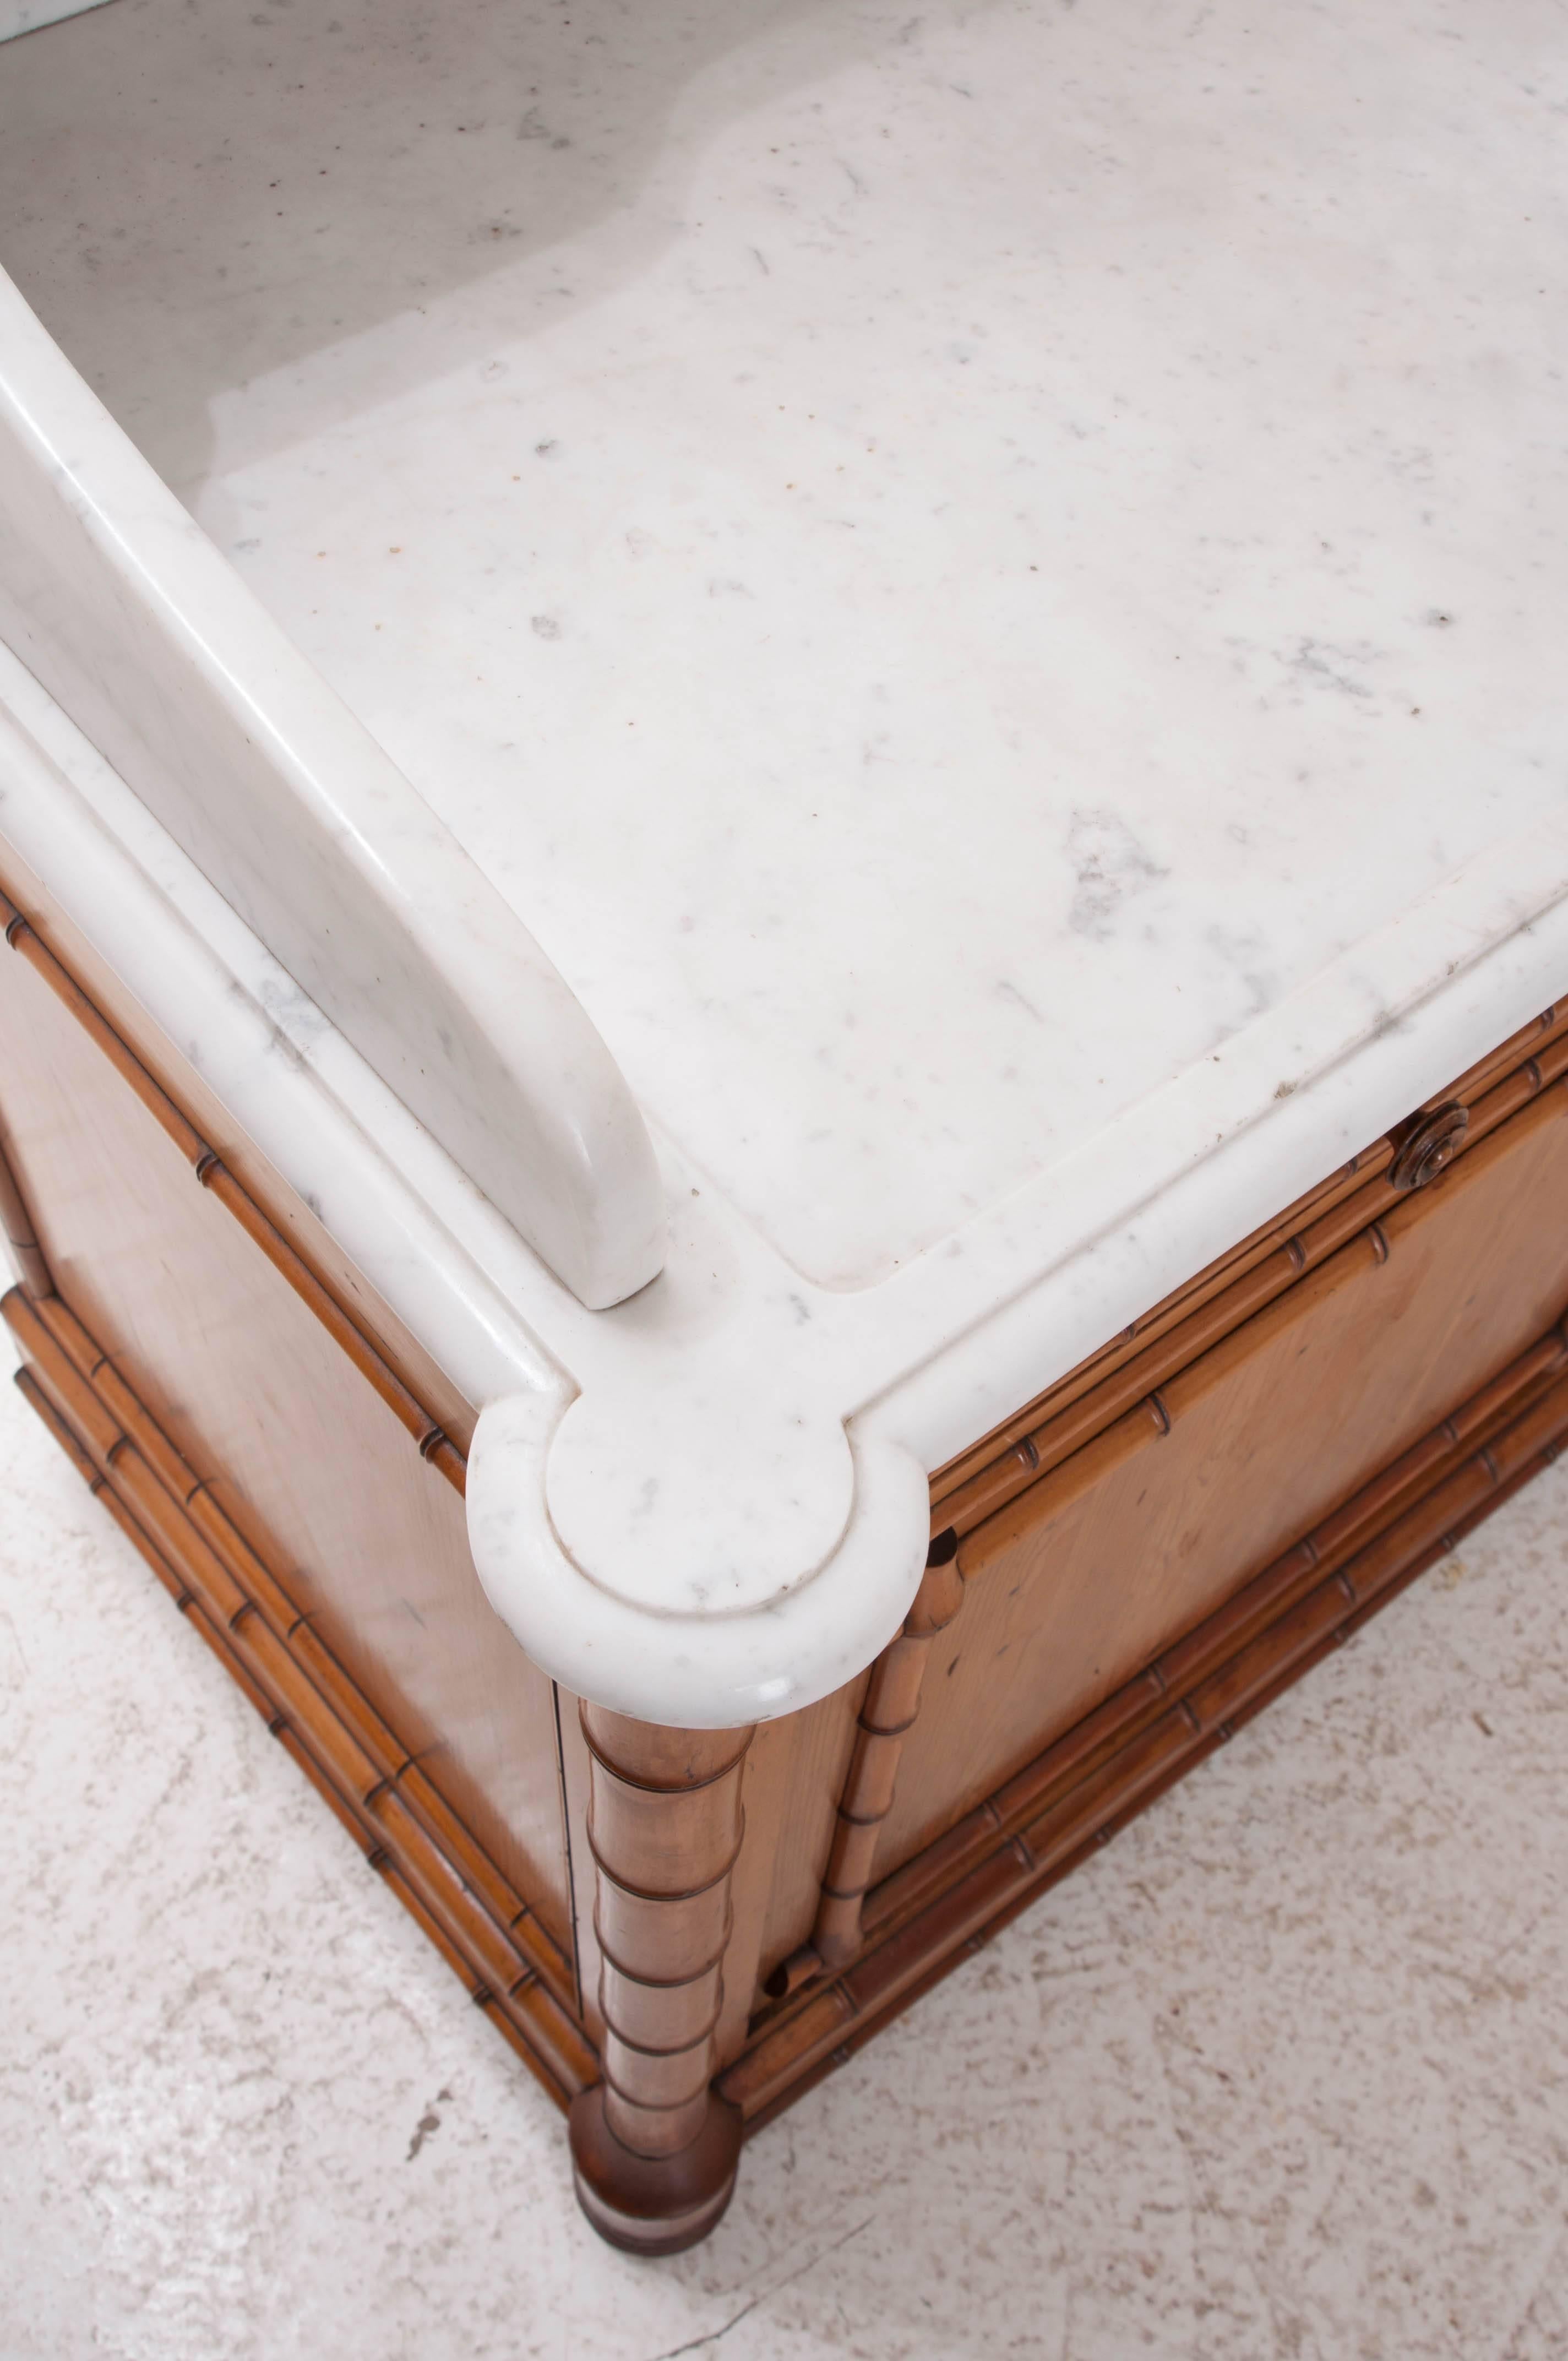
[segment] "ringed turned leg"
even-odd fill
[[[580,1719],[591,1758],[588,1828],[596,1877],[596,1927],[602,1952],[603,2080],[572,2105],[570,2136],[577,2195],[589,2222],[609,2242],[645,2256],[673,2253],[697,2242],[718,2223],[733,2191],[742,2132],[739,2112],[713,2093],[714,2035],[722,2002],[722,1962],[730,1926],[729,1880],[742,1838],[741,1776],[751,1730],[685,1731],[643,1723],[585,1703]]]

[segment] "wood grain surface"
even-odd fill
[[[0,959],[0,1098],[14,1181],[61,1297],[260,1561],[285,1573],[311,1619],[517,1887],[537,1902],[559,1943],[570,1944],[571,1911],[557,1767],[554,1691],[485,1600],[468,1553],[463,1496],[427,1436],[442,1430],[305,1268],[279,1268],[285,1241],[224,1169],[196,1178],[206,1143],[50,959],[41,970],[19,925]]]

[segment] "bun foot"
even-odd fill
[[[604,2111],[605,2087],[602,2083],[577,2096],[570,2109],[569,2134],[577,2201],[589,2223],[605,2241],[628,2252],[651,2257],[672,2255],[699,2243],[715,2227],[727,2208],[735,2187],[741,2140],[741,2119],[739,2110],[716,2097],[710,2099],[698,2136],[674,2155],[648,2158],[627,2147],[609,2128]]]

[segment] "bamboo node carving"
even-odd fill
[[[613,2243],[641,2253],[672,2253],[707,2234],[729,2202],[739,2156],[740,2117],[711,2091],[715,2036],[723,2004],[723,1960],[731,1928],[730,1879],[745,1834],[740,1786],[751,1730],[684,1731],[641,1723],[585,1702],[579,1715],[590,1758],[588,1840],[595,1869],[594,1922],[601,1951],[599,2000],[605,2028],[601,2081],[574,2103],[570,2136],[579,2200],[594,2226]]]
[[[791,1992],[815,1973],[844,1965],[860,1945],[863,1898],[872,1880],[878,1836],[894,1798],[898,1764],[905,1741],[917,1719],[930,1642],[954,1620],[962,1603],[963,1587],[956,1530],[949,1525],[933,1538],[923,1579],[901,1630],[872,1667],[859,1719],[854,1750],[839,1802],[829,1857],[823,1875],[813,1939],[770,1977],[766,1989],[777,1997]]]

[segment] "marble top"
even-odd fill
[[[666,1274],[630,1305],[587,1316],[543,1279],[508,1293],[575,1396],[566,1412],[497,1404],[476,1460],[475,1543],[492,1591],[536,1653],[591,1686],[522,1601],[543,1552],[560,1548],[598,1598],[714,1634],[850,1586],[847,1550],[900,1572],[851,1578],[873,1620],[916,1567],[917,1475],[959,1448],[1568,985],[1568,720],[1560,686],[1568,501],[1562,430],[1568,46],[1545,0],[1505,0],[1480,17],[1427,0],[1336,5],[1015,0],[921,9],[771,4],[368,5],[270,18],[235,0],[152,0],[56,27],[0,60],[0,262],[229,560],[527,924],[606,1039],[659,1142],[674,1224]],[[785,1669],[735,1671],[722,1719],[828,1686],[827,1659],[792,1686]],[[704,1658],[690,1695],[624,1695],[698,1719],[729,1679]],[[530,1454],[550,1471],[520,1507]]]

